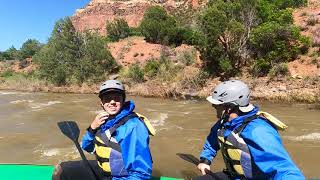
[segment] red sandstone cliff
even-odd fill
[[[140,23],[143,17],[145,10],[149,7],[153,5],[159,5],[165,7],[169,11],[179,8],[186,8],[190,7],[195,8],[199,7],[199,4],[203,4],[204,0],[186,0],[182,1],[166,0],[153,0],[155,1],[141,0],[118,1],[110,0],[92,0],[86,7],[82,9],[78,9],[75,14],[71,18],[74,25],[77,31],[92,30],[96,30],[102,35],[106,35],[105,25],[106,27],[106,22],[110,22],[117,18],[122,18],[126,20],[131,27],[137,27]]]

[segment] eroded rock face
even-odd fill
[[[92,30],[96,30],[102,35],[106,35],[105,27],[107,22],[112,22],[116,18],[122,18],[126,20],[131,27],[137,27],[141,21],[143,17],[144,11],[152,4],[147,1],[120,1],[98,0],[93,0],[83,9],[77,10],[76,14],[71,18],[74,25],[77,31]]]
[[[169,11],[176,9],[176,8],[191,7],[195,8],[199,7],[199,4],[204,4],[205,0],[168,0],[132,0],[126,1],[104,0],[92,0],[85,8],[77,10],[74,16],[71,17],[73,23],[77,31],[93,30],[98,32],[102,35],[106,35],[106,29],[105,27],[107,22],[112,22],[116,18],[121,18],[127,21],[128,25],[131,27],[135,27],[139,26],[140,22],[142,21],[145,10],[151,6],[156,5],[162,6]]]

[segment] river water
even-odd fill
[[[61,161],[80,159],[76,149],[70,140],[61,134],[57,127],[57,122],[64,120],[75,120],[81,128],[81,136],[97,113],[101,111],[97,96],[90,94],[65,94],[43,93],[30,93],[11,91],[0,91],[0,163],[23,163],[46,164],[55,164]],[[179,158],[176,154],[181,153],[191,154],[197,157],[208,133],[215,120],[215,114],[210,105],[205,101],[190,100],[186,101],[177,101],[151,98],[135,97],[128,97],[136,102],[136,111],[149,117],[157,132],[156,136],[151,138],[150,145],[154,163],[154,175],[162,175],[189,179],[199,173],[194,165]],[[280,132],[285,146],[296,164],[301,168],[307,178],[320,178],[319,164],[320,158],[319,154],[320,150],[320,111],[304,104],[278,104],[266,102],[253,102],[258,104],[262,110],[269,112],[286,123],[290,127],[284,132]],[[223,169],[223,161],[220,152],[212,166],[213,172]],[[94,158],[91,154],[86,154],[89,159]]]

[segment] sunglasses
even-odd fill
[[[124,98],[122,94],[118,93],[113,93],[111,94],[105,95],[101,97],[101,100],[103,104],[108,103],[110,103],[112,100],[116,102],[123,102]]]

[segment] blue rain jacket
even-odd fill
[[[133,180],[150,179],[152,172],[152,159],[149,147],[149,134],[147,129],[144,123],[136,117],[131,119],[117,129],[113,136],[119,144],[121,148],[124,165],[128,173],[128,176],[122,177],[113,177],[112,180],[118,180],[122,179]],[[114,118],[109,120],[101,126],[102,131],[105,131],[113,126],[120,121],[122,117],[129,115],[134,110],[135,106],[132,100],[124,103],[124,105],[120,113]],[[87,131],[83,137],[82,142],[82,148],[91,154],[94,150],[94,141],[95,135]]]
[[[294,163],[291,159],[289,155],[286,151],[283,145],[280,137],[276,129],[272,127],[269,123],[264,120],[260,118],[251,121],[245,128],[240,135],[244,140],[248,146],[253,160],[253,179],[305,179],[302,173],[299,169]],[[202,151],[199,157],[205,158],[210,161],[216,156],[217,152],[220,148],[218,142],[217,133],[218,129],[222,126],[219,120],[211,129],[211,131],[207,138]],[[225,137],[229,135],[234,129],[241,125],[244,120],[248,117],[255,115],[258,111],[258,107],[254,107],[256,108],[244,116],[240,116],[222,125],[227,129],[224,135]]]

